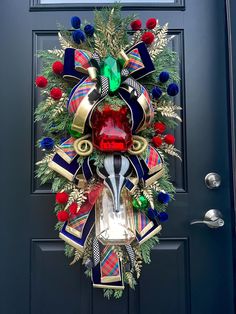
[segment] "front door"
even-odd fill
[[[232,228],[231,177],[228,123],[227,57],[225,26],[225,10],[224,1],[207,0],[163,1],[157,0],[151,4],[129,1],[129,6],[125,7],[124,14],[136,12],[144,22],[149,17],[158,18],[161,25],[169,21],[169,33],[176,36],[172,41],[172,47],[180,56],[181,93],[178,102],[183,108],[182,116],[183,122],[176,131],[177,147],[182,151],[183,163],[173,159],[171,166],[172,178],[177,190],[176,201],[172,203],[169,209],[170,220],[164,226],[159,245],[152,251],[152,263],[145,266],[138,286],[135,292],[127,290],[121,300],[108,300],[103,298],[102,291],[94,289],[84,274],[84,269],[78,264],[70,267],[68,260],[64,255],[64,245],[54,230],[55,218],[53,211],[54,197],[47,186],[40,186],[34,177],[35,163],[40,157],[38,152],[34,147],[40,131],[39,126],[33,124],[33,112],[40,98],[34,87],[34,78],[40,71],[40,63],[36,56],[37,50],[51,49],[58,45],[57,34],[57,22],[68,27],[71,15],[78,15],[81,19],[92,20],[92,8],[87,4],[74,4],[68,5],[68,1],[37,0],[10,0],[1,2],[1,17],[0,21],[1,37],[1,121],[0,126],[4,151],[1,155],[1,211],[2,215],[0,271],[1,275],[0,314],[65,314],[97,314],[101,313],[160,314],[230,314],[234,312],[233,303]],[[189,225],[194,219],[201,220],[209,209],[217,209],[221,211],[225,223],[223,227],[213,229],[204,224]],[[205,176],[211,172],[217,172],[221,177],[221,185],[216,189],[207,188],[204,181]]]

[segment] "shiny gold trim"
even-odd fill
[[[140,245],[146,242],[147,240],[151,238],[162,230],[162,226],[160,224],[157,228],[152,231],[152,232],[139,242]]]
[[[145,235],[154,225],[152,221],[150,221],[144,228],[140,233],[137,231],[140,235],[141,237],[145,236]]]
[[[83,231],[79,231],[74,228],[67,225],[65,229],[66,231],[75,236],[81,238],[82,234]]]
[[[127,67],[129,63],[130,59],[126,53],[125,53],[123,49],[119,52],[119,53],[117,57],[118,60],[121,59],[123,64],[122,63],[123,67],[123,68]]]
[[[61,175],[63,176],[70,181],[73,181],[75,175],[72,174],[68,171],[64,169],[64,168],[60,166],[56,163],[52,161],[51,160],[48,164],[48,167],[57,172]]]
[[[88,73],[92,81],[97,81],[97,68],[95,67],[90,67],[86,70],[88,70]]]
[[[115,276],[109,276],[101,277],[101,283],[110,283],[118,281],[121,281],[121,276],[119,275]],[[101,265],[100,268],[101,270]]]
[[[84,250],[84,247],[83,247],[66,236],[60,232],[59,235],[60,238],[73,247],[81,252],[85,251]]]
[[[156,181],[161,177],[163,176],[164,172],[164,168],[162,169],[154,175],[149,178],[148,179],[144,181],[144,186],[146,187],[150,185]]]
[[[91,137],[90,136],[89,134],[75,140],[74,144],[74,148],[77,154],[81,156],[90,156],[93,151],[93,146],[92,142],[87,139]]]
[[[108,285],[94,284],[93,282],[93,286],[94,288],[98,288],[105,289],[103,288],[113,289],[120,290],[124,290],[125,287],[123,286],[116,286]]]
[[[129,150],[128,148],[128,153],[130,153],[132,155],[139,155],[147,149],[148,143],[146,139],[140,136],[134,135],[133,136],[133,144]]]

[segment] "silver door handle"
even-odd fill
[[[206,213],[203,220],[194,220],[190,223],[191,225],[196,224],[205,224],[210,228],[216,228],[223,227],[224,225],[224,221],[222,217],[222,215],[220,211],[215,209],[211,209],[206,212]]]

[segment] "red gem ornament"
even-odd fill
[[[141,38],[143,42],[147,44],[148,45],[149,45],[154,41],[155,37],[153,33],[152,32],[148,32],[148,31],[144,33]]]
[[[74,202],[69,206],[69,210],[71,214],[75,215],[77,213],[78,205],[76,202]]]
[[[141,20],[137,19],[137,20],[132,21],[130,25],[132,30],[135,31],[140,30],[142,26],[142,24]]]
[[[157,24],[157,20],[154,18],[149,18],[146,23],[146,26],[149,30],[150,28],[150,30],[155,28]]]
[[[127,108],[123,107],[117,111],[113,110],[109,105],[105,105],[105,106],[102,112],[98,110],[95,111],[92,118],[92,138],[94,147],[95,147],[101,151],[108,152],[123,152],[127,151],[132,144],[132,138],[131,127],[129,121],[127,117]]]

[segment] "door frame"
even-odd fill
[[[232,176],[231,177],[231,184],[232,206],[231,218],[232,226],[232,243],[233,247],[232,249],[233,253],[234,283],[234,304],[236,304],[236,170],[235,172],[236,166],[236,101],[235,97],[236,87],[236,20],[231,18],[236,11],[236,4],[234,0],[225,0],[226,29],[227,33],[227,43],[226,41],[227,49],[227,67],[228,75],[227,79],[228,87],[228,114],[230,141],[231,146],[230,148]],[[236,307],[235,312],[236,314]]]

